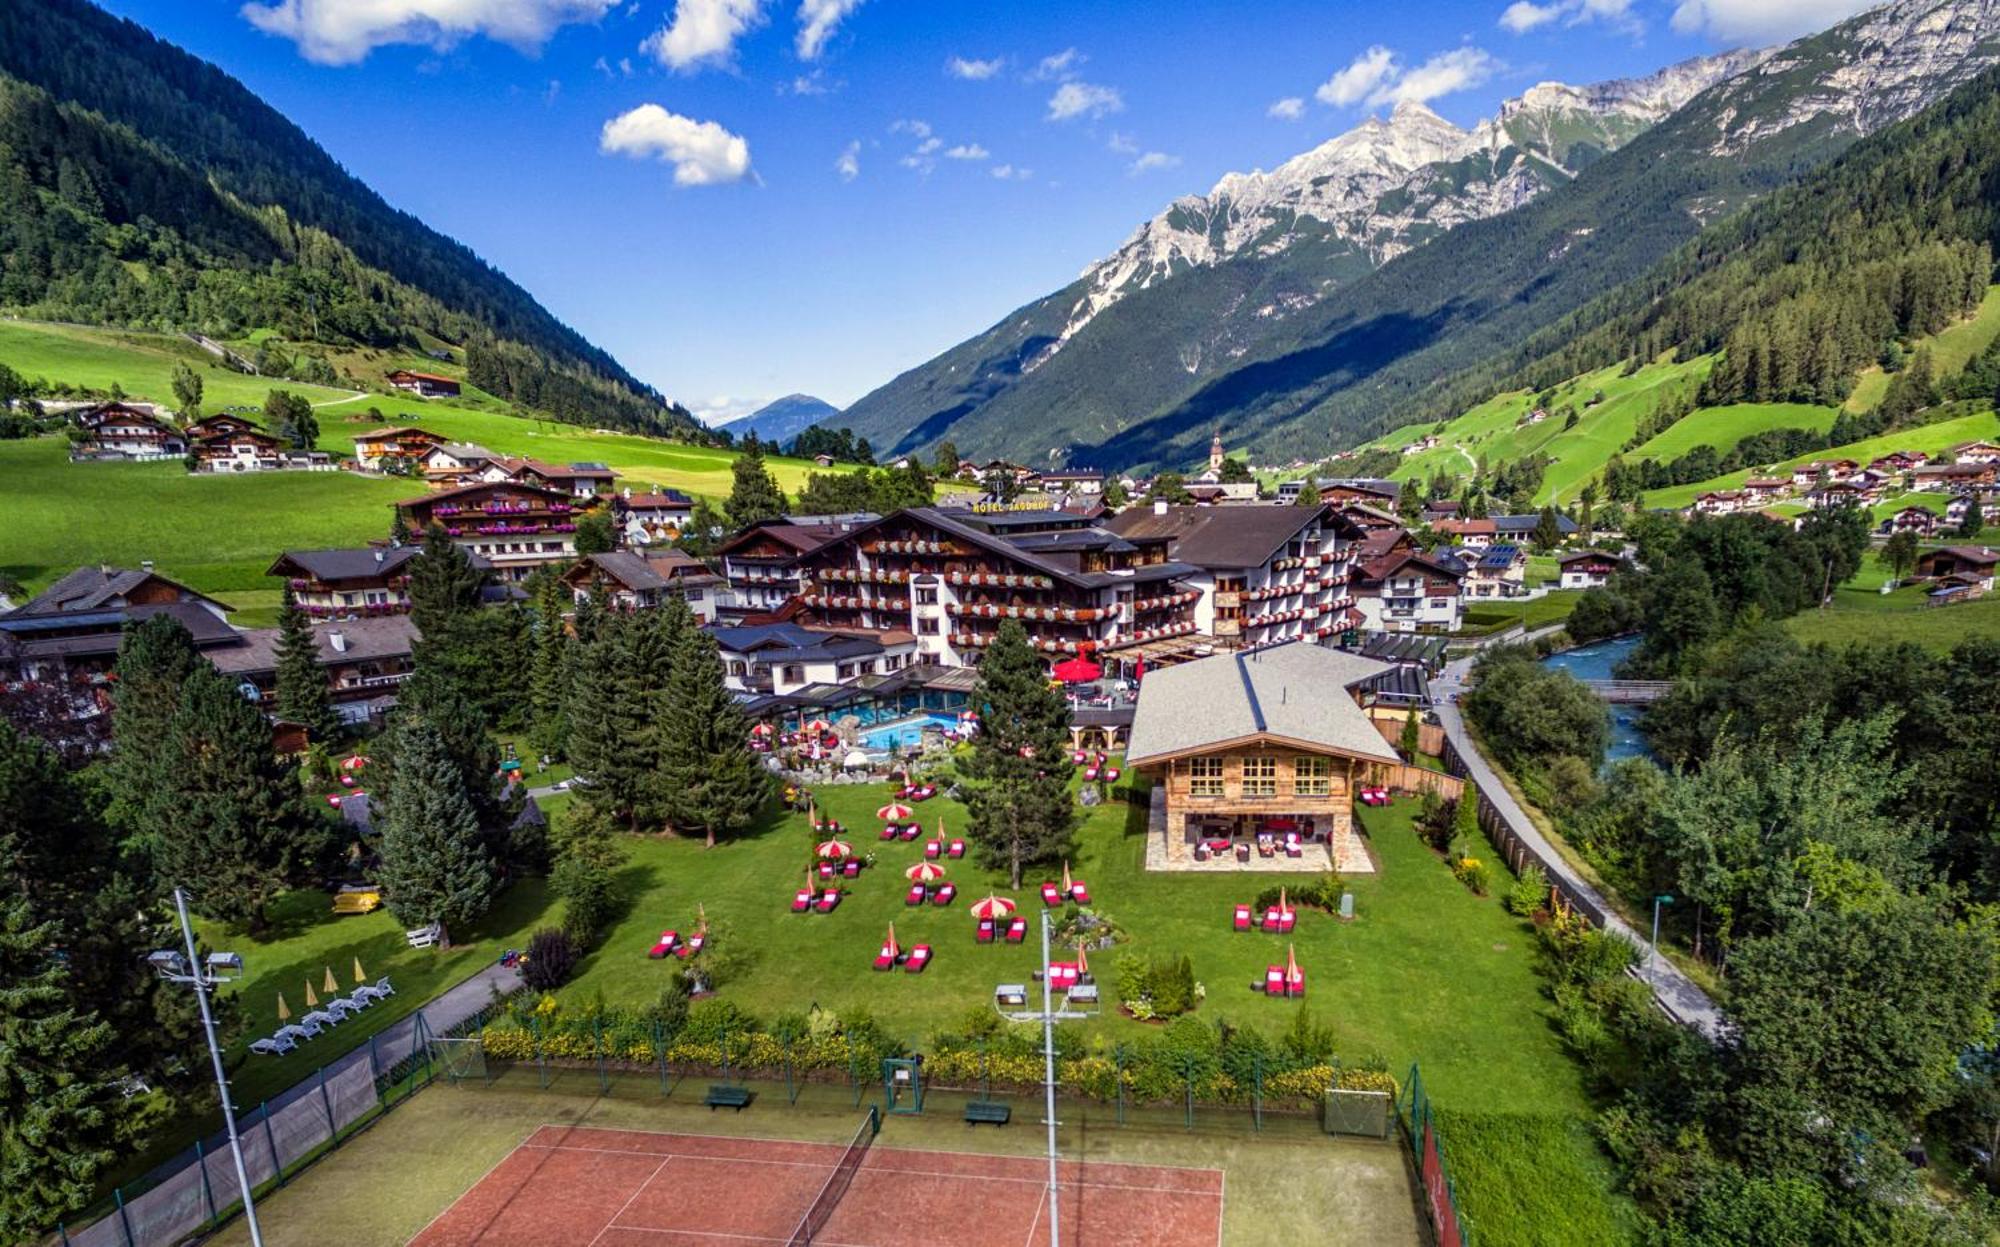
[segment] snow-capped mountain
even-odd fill
[[[1215,265],[1247,252],[1269,257],[1301,243],[1352,253],[1373,268],[1457,225],[1514,209],[1659,121],[1702,90],[1755,64],[1764,53],[1733,52],[1686,61],[1645,77],[1578,86],[1547,81],[1502,104],[1498,115],[1463,130],[1418,102],[1401,102],[1386,119],[1374,117],[1267,172],[1228,173],[1205,195],[1184,196],[1136,230],[1116,251],[1081,274],[1085,284],[1056,347],[1133,290],[1146,289],[1192,267]]]

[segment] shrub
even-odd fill
[[[1468,856],[1458,858],[1452,865],[1453,874],[1476,895],[1483,896],[1488,893],[1490,885],[1490,871],[1486,863],[1477,858]]]
[[[527,947],[527,961],[523,969],[523,980],[530,989],[544,992],[552,990],[566,982],[574,971],[578,957],[576,945],[565,931],[559,928],[543,928],[533,934]]]
[[[1547,897],[1549,882],[1545,873],[1538,865],[1530,864],[1522,872],[1507,894],[1505,905],[1509,912],[1522,917],[1529,917],[1542,908]]]

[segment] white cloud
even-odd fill
[[[445,51],[470,36],[483,35],[527,51],[538,49],[563,23],[597,21],[615,0],[371,0],[367,4],[345,0],[274,0],[270,3],[245,3],[239,11],[257,29],[293,41],[308,60],[338,66],[360,62],[376,47],[409,44]]]
[[[1001,164],[992,167],[990,171],[994,178],[1004,180],[1025,181],[1032,177],[1032,170],[1025,168],[1019,168],[1010,164]]]
[[[857,139],[852,141],[843,149],[834,166],[837,173],[843,182],[851,182],[859,176],[860,170],[859,154],[861,149],[861,142]]]
[[[794,76],[789,87],[790,93],[799,96],[818,96],[827,94],[833,89],[826,79],[822,70],[816,68],[811,74]],[[782,88],[779,93],[784,93]]]
[[[699,121],[673,113],[656,104],[647,103],[605,122],[600,139],[600,151],[639,159],[654,158],[674,165],[674,182],[681,186],[717,185],[741,180],[751,172],[747,141],[713,122]]]
[[[1107,141],[1107,148],[1114,153],[1136,155],[1140,149],[1136,139],[1131,135],[1117,131],[1113,131]]]
[[[1304,115],[1306,102],[1300,97],[1287,97],[1274,102],[1267,108],[1267,116],[1277,119],[1291,121],[1300,120]]]
[[[1408,102],[1422,103],[1482,84],[1502,66],[1498,59],[1478,48],[1467,46],[1440,53],[1389,82],[1383,83],[1370,93],[1368,101],[1371,107]]]
[[[859,6],[864,0],[802,0],[797,13],[799,28],[795,42],[795,50],[800,59],[810,61],[818,58],[827,41],[841,22]]]
[[[1179,156],[1157,151],[1147,151],[1131,163],[1129,173],[1136,175],[1151,171],[1171,169],[1179,166],[1182,160]]]
[[[929,123],[920,119],[901,119],[892,123],[888,129],[893,133],[905,133],[921,139],[931,137],[933,130]]]
[[[1537,4],[1527,0],[1516,0],[1501,13],[1499,25],[1515,34],[1525,33],[1554,21],[1561,15],[1562,7],[1558,4]]]
[[[1064,121],[1082,117],[1097,119],[1123,110],[1124,104],[1121,92],[1115,88],[1073,80],[1059,86],[1048,102],[1047,120]]]
[[[995,77],[1004,67],[1006,58],[972,59],[953,55],[946,61],[945,72],[951,77],[972,81],[982,81]]]
[[[1754,42],[1773,41],[1825,28],[1868,7],[1875,0],[1682,0],[1671,17],[1674,30],[1684,34],[1704,33],[1721,40]]]
[[[990,152],[981,145],[976,143],[956,145],[944,151],[943,155],[949,159],[964,161],[984,161],[990,157]]]
[[[750,397],[721,394],[687,404],[690,412],[699,420],[709,427],[715,427],[732,420],[751,414],[772,401],[771,397]]]
[[[1361,102],[1386,81],[1393,78],[1400,69],[1396,54],[1385,45],[1373,45],[1347,66],[1333,75],[1316,89],[1314,97],[1322,103],[1337,107],[1346,107]]]
[[[1076,75],[1088,57],[1073,46],[1041,59],[1030,77],[1036,81],[1066,80]]]
[[[708,62],[725,63],[731,58],[737,39],[763,21],[763,0],[677,0],[670,22],[641,43],[641,49],[673,69],[688,70]]]

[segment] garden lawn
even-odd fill
[[[1483,631],[1494,631],[1518,623],[1530,630],[1567,620],[1583,591],[1572,590],[1552,590],[1540,597],[1523,601],[1481,600],[1465,608],[1465,624]]]
[[[1883,643],[1909,641],[1939,653],[1947,652],[1970,637],[2000,638],[2000,597],[1990,596],[1952,606],[1936,608],[1925,606],[1927,585],[1919,583],[1882,594],[1879,590],[1890,574],[1876,551],[1869,552],[1858,575],[1835,589],[1832,602],[1823,610],[1807,609],[1785,621],[1786,630],[1799,640],[1841,646],[1856,642]],[[1933,541],[1926,545],[1951,544],[1947,541]]]

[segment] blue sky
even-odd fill
[[[1206,190],[1225,171],[1274,166],[1410,94],[1464,125],[1541,79],[1583,82],[1646,72],[1695,53],[1783,39],[1860,9],[1857,0],[1438,0],[1419,3],[956,2],[945,0],[436,0],[100,0],[238,76],[394,204],[471,246],[645,379],[704,414],[740,413],[781,394],[803,390],[842,405],[1068,281],[1177,195]]]

